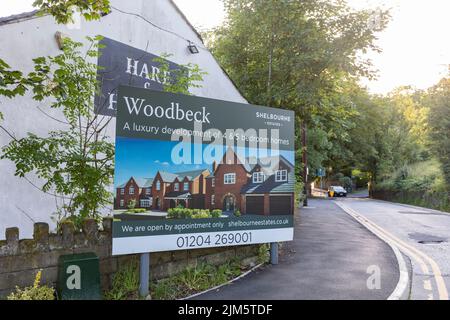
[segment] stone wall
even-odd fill
[[[14,290],[15,286],[23,287],[32,285],[37,271],[42,269],[42,283],[56,286],[58,271],[58,260],[61,255],[88,252],[94,252],[99,258],[102,290],[106,290],[110,288],[112,277],[117,270],[132,259],[136,259],[138,255],[111,256],[111,244],[112,218],[105,218],[100,228],[94,219],[85,219],[81,232],[77,232],[72,223],[62,223],[60,233],[50,233],[48,223],[34,223],[33,239],[27,239],[19,240],[19,228],[6,228],[6,240],[0,242],[0,298],[4,298],[8,294]],[[257,262],[259,245],[188,250],[155,253],[151,253],[151,279],[161,279],[180,272],[189,265],[194,266],[200,262],[204,262],[215,265],[221,264],[234,257],[241,258],[244,265],[251,266]]]

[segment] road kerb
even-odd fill
[[[381,234],[374,228],[363,220],[359,219],[346,207],[337,201],[334,203],[341,208],[345,212],[388,245],[393,251],[396,257],[398,263],[399,269],[399,280],[396,287],[387,300],[404,300],[408,299],[409,295],[408,291],[410,278],[406,263],[400,251],[396,245],[392,241]]]

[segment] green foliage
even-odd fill
[[[77,10],[83,15],[86,20],[96,20],[100,19],[102,15],[108,14],[110,11],[110,0],[35,0],[32,6],[39,8],[42,14],[49,14],[53,16],[57,23],[64,24],[71,22],[73,22],[73,15],[75,10]]]
[[[137,203],[135,199],[132,199],[128,201],[127,208],[130,210],[134,209],[136,207],[136,203]]]
[[[192,209],[180,207],[176,207],[178,208],[172,208],[168,209],[168,213],[167,218],[172,219],[189,219],[212,218],[217,218],[221,217],[223,211],[219,210],[214,210],[211,212],[207,209]]]
[[[22,72],[15,70],[11,70],[10,66],[4,61],[5,60],[0,59],[0,96],[6,96],[4,97],[12,98],[18,95],[24,95],[27,89],[29,83],[29,79],[27,79],[23,76]],[[3,115],[0,111],[0,121],[3,120]]]
[[[238,209],[234,211],[234,216],[239,217],[241,216],[241,213],[239,209]]]
[[[40,285],[40,282],[42,274],[42,270],[39,270],[36,275],[33,286],[27,287],[23,289],[16,287],[16,291],[8,295],[7,299],[10,300],[55,300],[55,292],[53,288],[46,286]]]
[[[240,275],[242,271],[239,261],[233,260],[218,266],[214,266],[210,264],[202,263],[194,267],[188,267],[179,274],[166,279],[160,280],[151,284],[151,292],[152,298],[160,300],[172,300],[182,298],[198,292],[203,291],[222,284]]]
[[[431,142],[431,149],[438,159],[439,159],[449,194],[450,194],[450,77],[448,77],[443,79],[435,86],[429,90],[426,104],[430,107],[428,120],[429,128],[429,134]]]
[[[395,192],[409,191],[426,192],[439,192],[443,191],[444,181],[442,178],[442,171],[439,162],[434,159],[430,160],[402,166],[393,172],[390,177],[376,184],[376,190],[383,190]]]
[[[99,217],[99,208],[111,204],[112,194],[107,190],[112,181],[113,170],[114,146],[105,134],[104,130],[110,119],[94,114],[93,97],[98,89],[96,64],[88,62],[86,57],[97,57],[97,38],[88,38],[91,42],[89,49],[83,55],[80,51],[82,44],[68,39],[64,39],[64,52],[56,57],[40,57],[33,60],[35,65],[34,70],[26,77],[32,80],[33,99],[40,102],[50,97],[48,109],[59,109],[64,118],[58,121],[64,124],[65,129],[52,131],[43,137],[29,132],[26,137],[19,139],[14,139],[2,149],[3,153],[1,158],[13,161],[16,166],[15,175],[21,177],[34,173],[46,182],[42,187],[42,191],[56,194],[63,201],[58,205],[57,212],[60,217],[78,214],[83,217]]]
[[[147,210],[144,208],[132,208],[134,209],[130,209],[125,212],[127,213],[145,213]]]
[[[169,63],[167,59],[171,57],[171,54],[164,53],[159,57],[154,58],[153,61],[159,64],[160,73],[164,75],[163,83],[163,87],[165,92],[177,93],[188,95],[192,95],[189,91],[190,88],[197,88],[202,86],[199,83],[203,80],[203,76],[208,74],[206,72],[201,70],[199,66],[196,64],[189,63],[184,65],[180,65],[180,67],[175,69],[170,69]]]
[[[361,76],[371,77],[373,73],[370,62],[357,58],[360,51],[378,50],[374,44],[376,33],[384,29],[388,20],[388,12],[379,11],[379,24],[375,26],[369,23],[373,17],[373,12],[367,10],[355,11],[346,5],[344,1],[280,1],[226,0],[225,5],[228,17],[225,24],[205,35],[213,53],[250,103],[290,109],[296,111],[296,123],[304,122],[307,126],[308,144],[305,151],[299,144],[301,133],[297,125],[296,140],[296,162],[301,163],[302,152],[308,152],[310,173],[320,167],[337,166],[337,172],[348,167],[352,153],[348,146],[352,144],[350,130],[356,126],[355,118],[358,114],[357,107],[353,100],[354,93],[358,87],[356,79]],[[295,173],[300,178],[300,167]]]
[[[211,211],[211,216],[214,218],[220,218],[222,215],[222,210],[218,209],[215,209]]]
[[[270,260],[270,248],[269,244],[261,244],[258,249],[258,262],[261,263],[268,263]]]
[[[107,291],[104,295],[106,300],[118,300],[137,299],[139,296],[138,290],[139,286],[139,264],[137,260],[133,260],[123,266],[114,274],[112,282],[112,286],[111,290]]]

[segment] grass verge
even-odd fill
[[[242,265],[242,261],[236,258],[217,266],[205,263],[200,263],[195,266],[191,266],[186,268],[180,273],[167,278],[151,282],[150,287],[150,294],[152,299],[161,300],[172,300],[184,298],[217,286],[225,283],[237,277],[247,271],[250,268]],[[133,260],[119,269],[113,278],[111,290],[104,293],[105,300],[136,300],[140,299],[138,292],[139,284],[139,262]],[[259,254],[259,261],[263,260],[267,261],[267,257],[262,248]]]

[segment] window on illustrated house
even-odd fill
[[[179,191],[179,183],[175,183],[174,187],[174,191]]]
[[[189,189],[189,183],[187,182],[185,182],[183,187],[184,191],[188,191]]]
[[[120,207],[123,207],[124,205],[124,199],[121,199],[120,202]]]
[[[120,195],[124,195],[125,194],[125,190],[126,189],[122,188],[120,190]]]
[[[265,178],[264,173],[262,172],[254,172],[253,175],[253,183],[260,183],[264,182]]]
[[[156,190],[159,191],[161,190],[161,185],[160,181],[157,181],[156,184]]]
[[[276,170],[275,181],[278,182],[282,182],[287,181],[287,170],[278,170],[277,172]]]
[[[140,202],[140,206],[144,208],[149,208],[151,205],[151,203],[149,199],[141,199]]]
[[[236,174],[234,173],[226,173],[228,174],[224,174],[224,184],[235,184],[236,180]]]
[[[146,190],[146,195],[150,195],[151,194],[151,190],[152,189],[148,188]]]
[[[214,187],[215,187],[215,178],[212,178],[211,186]]]
[[[130,195],[134,195],[134,190],[135,192],[134,187],[130,187],[129,189],[129,193]]]
[[[211,195],[211,205],[214,206],[215,204],[215,195]]]

